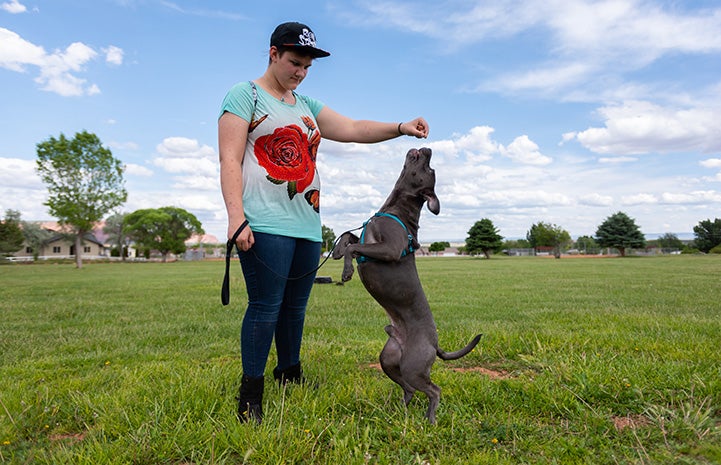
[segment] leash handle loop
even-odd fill
[[[230,298],[230,263],[233,250],[236,244],[236,241],[241,232],[248,226],[248,220],[245,220],[239,227],[234,234],[231,239],[228,240],[226,246],[226,255],[225,257],[226,261],[225,272],[221,292],[221,300],[223,305],[228,305]]]

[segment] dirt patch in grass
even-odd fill
[[[494,380],[508,379],[512,377],[511,373],[507,371],[498,369],[491,369],[477,366],[475,367],[466,367],[450,368],[454,371],[461,373],[469,373],[467,372],[478,373],[487,376],[491,379]]]
[[[650,425],[651,423],[649,419],[641,415],[630,415],[623,417],[619,416],[615,416],[611,419],[617,431],[622,431],[629,428],[633,430],[642,427]]]
[[[459,373],[479,373],[488,377],[493,380],[508,379],[512,377],[511,373],[507,371],[498,369],[491,369],[478,366],[474,367],[454,367],[449,369]],[[380,363],[372,363],[367,365],[368,368],[375,369],[379,371],[383,371]]]
[[[49,436],[50,441],[56,442],[57,441],[63,441],[67,442],[76,443],[82,442],[85,437],[86,433],[67,433],[63,434],[54,434]]]
[[[380,371],[382,371],[382,367],[381,367],[380,363],[370,363],[372,364],[368,364],[367,367],[373,369]]]

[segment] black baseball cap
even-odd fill
[[[270,45],[278,47],[283,46],[297,49],[302,53],[308,53],[312,58],[328,57],[330,53],[317,47],[315,35],[311,29],[306,25],[296,22],[287,22],[277,26],[271,36]]]

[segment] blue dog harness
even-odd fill
[[[407,249],[404,249],[400,257],[405,257],[408,253],[414,253],[415,251],[413,244],[413,236],[409,233],[407,228],[405,224],[395,215],[383,212],[377,212],[370,219],[363,223],[362,230],[360,237],[359,243],[364,245],[364,240],[366,228],[367,224],[375,217],[387,217],[391,218],[397,222],[402,226],[408,237],[408,245]],[[361,255],[356,258],[358,264],[368,261],[373,261],[374,259]]]

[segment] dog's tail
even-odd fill
[[[437,356],[443,360],[453,360],[458,359],[466,355],[472,351],[478,343],[483,334],[478,334],[463,348],[457,351],[448,353],[444,352],[441,348],[437,349]]]

